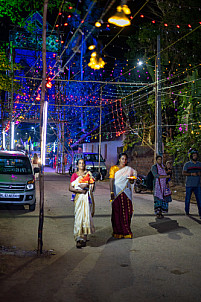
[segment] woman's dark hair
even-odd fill
[[[118,165],[120,160],[122,156],[126,156],[127,161],[128,160],[128,156],[125,152],[121,152],[123,153],[120,153],[118,158],[117,165]]]
[[[160,158],[162,159],[162,156],[161,155],[157,155],[156,157],[156,161],[159,157]]]

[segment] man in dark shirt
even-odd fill
[[[185,209],[186,215],[189,215],[190,201],[192,193],[193,191],[194,193],[196,198],[200,219],[201,217],[201,168],[201,162],[198,161],[198,154],[197,150],[193,149],[190,149],[189,152],[191,161],[187,162],[186,162],[183,168],[183,173],[186,177],[186,190],[185,205]]]

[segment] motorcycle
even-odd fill
[[[138,173],[134,186],[135,193],[139,193],[143,191],[147,191],[148,189],[146,183],[146,176],[139,174]]]

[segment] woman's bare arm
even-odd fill
[[[111,198],[113,201],[114,197],[114,178],[110,178],[110,190]]]
[[[76,189],[72,186],[71,182],[69,186],[69,191],[74,192],[72,193],[77,193],[86,194],[87,190],[83,189]]]

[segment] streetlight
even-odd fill
[[[137,63],[138,66],[141,66],[143,63],[144,62],[139,60]]]

